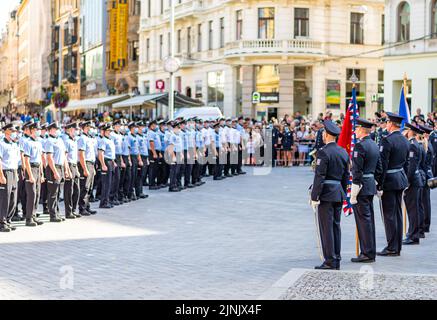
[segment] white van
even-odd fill
[[[182,117],[186,119],[196,117],[203,120],[214,120],[220,117],[223,117],[223,115],[219,108],[215,107],[193,107],[191,108],[184,108],[178,109],[175,113],[174,119],[175,118],[177,118]]]

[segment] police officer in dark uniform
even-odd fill
[[[324,141],[326,145],[319,150],[313,185],[311,195],[312,205],[318,208],[318,214],[319,224],[323,253],[325,262],[320,266],[315,269],[334,269],[339,270],[341,257],[340,253],[341,249],[341,237],[340,220],[343,202],[346,197],[346,193],[349,176],[349,157],[346,151],[336,144],[336,138],[340,133],[340,129],[330,120],[325,121]]]
[[[279,140],[279,135],[280,133],[277,127],[275,126],[273,126],[272,131],[272,167],[274,167],[276,166],[277,156],[277,151]]]
[[[387,125],[387,119],[383,117],[378,120],[379,127],[376,131],[376,137],[375,141],[378,145],[379,147],[381,144],[383,139],[388,136],[389,133],[386,127]]]
[[[325,144],[323,141],[323,131],[324,133],[323,121],[321,120],[317,125],[318,128],[315,139],[315,150],[317,151],[321,149]]]
[[[425,165],[426,165],[426,180],[432,179],[434,177],[433,166],[435,159],[435,151],[433,146],[430,142],[430,135],[433,131],[433,129],[426,125],[419,125],[419,127],[424,133],[424,140],[427,145]],[[423,209],[424,213],[423,228],[423,232],[428,233],[430,232],[431,216],[431,206],[430,189],[426,181],[425,183],[422,194]]]
[[[382,165],[378,145],[370,138],[370,132],[374,124],[366,120],[358,118],[356,121],[357,128],[356,133],[359,140],[355,146],[353,154],[352,170],[353,182],[352,186],[351,203],[353,206],[355,219],[357,227],[361,251],[359,256],[351,259],[352,262],[361,263],[375,262],[376,250],[376,242],[374,212],[373,201],[374,197],[377,193],[375,178],[378,180],[382,172]]]
[[[27,126],[29,132],[29,136],[23,150],[23,159],[24,161],[22,165],[24,171],[25,181],[26,198],[27,202],[26,207],[26,226],[33,227],[44,224],[42,222],[36,219],[36,212],[38,207],[40,196],[41,181],[44,179],[42,159],[43,159],[43,149],[42,145],[38,139],[38,133],[41,129],[37,123],[32,123]]]
[[[409,149],[409,164],[407,174],[409,185],[405,192],[405,203],[407,210],[409,225],[407,236],[403,243],[405,245],[419,244],[420,240],[420,205],[422,189],[424,185],[424,181],[420,171],[421,162],[424,161],[425,156],[424,152],[416,137],[424,132],[422,130],[413,124],[405,124],[406,129],[403,133],[410,142]]]
[[[400,133],[400,127],[404,118],[395,113],[387,112],[388,119],[387,128],[389,135],[382,139],[380,149],[383,171],[378,182],[378,190],[383,191],[382,198],[382,203],[387,245],[382,251],[377,253],[377,255],[384,256],[399,256],[402,248],[403,227],[402,204],[402,196],[403,192],[408,186],[408,181],[406,173],[408,171],[409,141]]]

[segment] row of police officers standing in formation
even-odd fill
[[[383,130],[377,130],[377,134],[372,134],[373,123],[363,119],[357,119],[357,142],[353,150],[351,163],[348,153],[335,142],[341,130],[331,121],[324,121],[323,140],[325,145],[318,150],[314,180],[311,192],[311,201],[317,215],[324,262],[315,268],[340,270],[341,252],[341,238],[340,219],[350,177],[350,168],[352,173],[351,202],[356,222],[360,251],[359,255],[350,261],[357,263],[374,263],[376,256],[394,257],[401,256],[402,245],[418,245],[430,230],[431,220],[431,211],[430,188],[427,182],[432,180],[436,172],[437,133],[434,128],[424,123],[409,122],[401,129],[404,118],[397,114],[388,112]],[[377,252],[375,234],[374,196],[379,198],[380,208],[385,229],[387,244],[381,251]],[[405,206],[408,219],[408,228],[404,239],[403,205]]]
[[[17,230],[12,221],[25,220],[25,226],[34,227],[43,224],[37,212],[38,206],[42,202],[43,214],[49,215],[51,222],[58,222],[92,215],[97,213],[90,204],[92,198],[100,199],[99,208],[106,209],[149,197],[144,192],[144,186],[148,186],[151,191],[166,188],[171,192],[180,192],[185,189],[195,188],[204,184],[203,177],[211,175],[215,181],[244,174],[242,167],[243,154],[248,137],[243,127],[244,118],[235,119],[220,118],[213,121],[205,121],[195,118],[171,121],[131,122],[117,120],[112,123],[103,123],[96,127],[95,123],[88,121],[67,124],[62,128],[56,123],[42,125],[31,121],[19,126],[12,123],[3,126],[0,138],[0,232],[8,232]],[[59,203],[62,194],[66,215],[61,215]],[[18,203],[21,203],[23,217],[18,216]]]

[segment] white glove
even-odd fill
[[[350,201],[352,205],[357,204],[357,197],[362,188],[362,186],[354,184],[352,184],[351,193],[351,197]]]
[[[383,195],[383,190],[379,190],[381,191],[377,191],[377,197],[381,199]]]
[[[311,205],[314,210],[316,210],[318,205],[320,205],[320,201],[311,201]]]

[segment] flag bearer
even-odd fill
[[[359,142],[355,145],[352,160],[352,173],[353,179],[351,201],[354,211],[361,251],[359,256],[351,259],[352,262],[361,263],[375,262],[376,250],[376,242],[374,212],[373,201],[374,197],[377,193],[375,178],[379,179],[379,177],[382,172],[382,165],[378,145],[370,138],[370,133],[373,127],[373,123],[364,119],[357,118],[356,123],[356,135]]]
[[[313,185],[311,195],[312,205],[318,209],[318,217],[324,260],[323,265],[315,267],[317,269],[340,269],[341,251],[341,234],[340,223],[343,201],[345,200],[348,181],[349,179],[349,157],[347,153],[344,149],[337,145],[336,138],[340,134],[340,130],[331,120],[325,120],[325,130],[323,134],[323,139],[326,145],[319,150]]]

